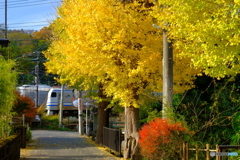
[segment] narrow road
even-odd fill
[[[60,131],[38,130],[33,130],[32,133],[32,139],[36,142],[28,144],[27,148],[25,149],[21,149],[21,158],[24,160],[43,160],[41,159],[48,160],[115,160],[120,159],[115,157],[109,153],[103,150],[101,150],[93,144],[92,144],[88,141],[86,137],[82,136],[79,135],[78,132]]]

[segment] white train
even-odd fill
[[[51,115],[58,114],[59,110],[60,101],[61,93],[61,88],[59,87],[53,87],[45,85],[38,85],[38,106],[40,106],[44,107],[47,113],[47,115]],[[63,116],[73,116],[77,117],[78,115],[78,107],[74,106],[73,103],[75,99],[73,90],[65,89],[63,92]],[[27,96],[31,98],[34,102],[36,99],[36,86],[34,85],[23,85],[18,87],[17,88],[17,89],[20,93],[23,96]],[[92,107],[93,105],[93,100],[88,98],[82,98],[83,102],[83,110],[86,110],[85,106]],[[82,91],[80,96],[86,96],[86,91]]]
[[[37,95],[36,90],[36,88],[37,90],[36,85],[28,85],[24,84],[26,85],[18,86],[16,89],[21,95],[25,97],[26,96],[30,97],[33,102],[36,102],[36,95]],[[38,106],[40,106],[44,103],[45,103],[47,95],[48,95],[48,92],[51,88],[51,86],[40,84],[38,86]]]
[[[61,94],[61,89],[59,88],[51,88],[48,93],[46,104],[47,115],[51,115],[56,114],[58,113],[59,109]],[[73,105],[73,103],[74,95],[73,90],[64,90],[63,93],[63,115],[72,115],[72,116],[76,114],[77,115],[78,108]]]

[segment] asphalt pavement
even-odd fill
[[[78,132],[62,131],[39,130],[33,130],[32,133],[32,138],[33,142],[27,144],[27,145],[26,149],[21,149],[21,158],[24,160],[43,160],[41,159],[48,160],[118,160],[120,159],[116,157],[103,149],[100,148],[93,144],[87,137],[78,135]]]

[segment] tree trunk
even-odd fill
[[[135,108],[132,106],[128,107],[125,107],[125,139],[124,154],[124,158],[130,158],[133,160],[139,160],[143,159],[141,157],[138,143],[139,139],[138,128],[139,130],[139,108]]]
[[[103,127],[108,127],[109,125],[109,115],[110,109],[106,109],[109,104],[109,101],[108,103],[107,98],[103,91],[103,85],[101,84],[99,84],[99,90],[98,95],[100,99],[103,99],[101,100],[103,101],[99,102],[98,107],[98,111],[97,116],[98,114],[97,122],[98,120],[96,139],[96,143],[102,145],[103,143]]]
[[[162,112],[162,117],[163,119],[167,118],[166,115],[166,111],[168,107],[172,107],[173,89],[173,51],[172,44],[169,40],[167,36],[167,31],[165,30],[163,30],[163,89]]]

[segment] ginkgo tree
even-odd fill
[[[180,51],[179,56],[191,59],[191,65],[197,68],[201,68],[205,74],[213,77],[222,78],[228,75],[235,75],[240,73],[240,65],[239,61],[240,55],[239,38],[240,33],[239,24],[240,26],[239,16],[240,0],[164,0],[160,0],[155,5],[153,15],[155,18],[157,24],[168,31],[168,37],[174,42],[174,47]]]
[[[119,1],[105,0],[96,0],[92,1],[82,0],[64,0],[61,6],[58,10],[58,16],[52,25],[54,31],[53,36],[54,38],[49,49],[44,54],[50,61],[46,63],[47,71],[60,75],[60,81],[72,85],[80,84],[87,89],[93,84],[101,84],[106,95],[116,101],[118,101],[121,106],[125,107],[126,124],[124,158],[130,157],[137,160],[138,150],[139,100],[139,96],[145,89],[161,92],[162,80],[161,76],[162,70],[162,42],[161,30],[152,27],[152,18],[149,8],[146,8],[144,2],[137,1],[130,3],[124,3]],[[179,51],[175,50],[175,81],[176,91],[183,91],[191,86],[191,80],[198,71],[189,67],[190,61],[184,58],[177,59]]]

